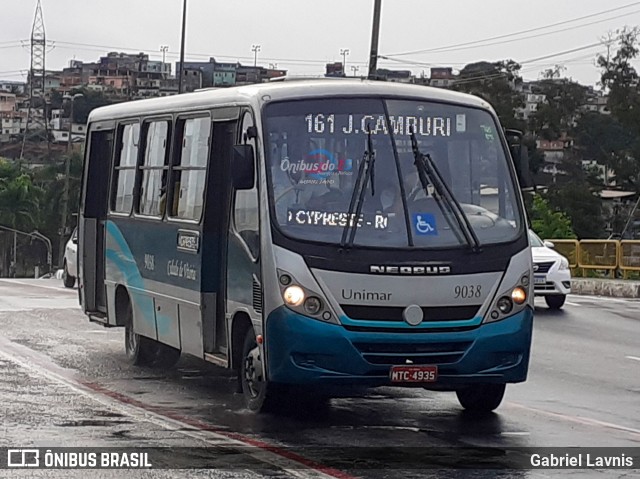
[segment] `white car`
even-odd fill
[[[571,272],[569,266],[569,261],[563,256],[553,249],[554,247],[553,243],[548,241],[542,241],[531,229],[529,233],[532,255],[534,266],[534,296],[543,296],[547,304],[550,309],[559,309],[563,306],[566,299],[566,295],[571,292]]]
[[[78,274],[77,269],[77,254],[78,232],[76,227],[73,232],[69,240],[66,245],[65,249],[63,269],[63,275],[62,275],[64,286],[68,288],[74,288]]]

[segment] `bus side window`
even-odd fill
[[[131,214],[133,203],[133,193],[135,181],[138,153],[140,127],[139,123],[131,123],[123,125],[119,129],[119,133],[118,144],[120,148],[115,169],[114,188],[112,194],[111,208],[113,212]]]
[[[173,197],[171,213],[171,217],[200,221],[202,214],[204,201],[204,197],[211,131],[211,119],[207,116],[181,120],[181,127],[177,129],[176,139],[179,152],[173,168]]]
[[[138,213],[142,215],[163,217],[165,211],[166,203],[166,184],[168,165],[168,155],[169,121],[164,120],[149,122],[146,129],[145,152],[143,162],[140,167],[142,179],[141,180]]]
[[[259,218],[257,181],[251,189],[235,191],[234,206],[234,227],[239,236],[243,239],[254,258],[258,258],[259,254]],[[247,112],[242,119],[240,143],[253,145],[254,155],[257,155],[257,143],[256,138],[249,138],[248,129],[254,126],[254,122],[251,113]],[[257,179],[257,173],[254,177]]]

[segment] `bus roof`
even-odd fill
[[[179,111],[187,111],[218,106],[240,104],[257,104],[275,101],[320,97],[357,96],[377,96],[402,97],[456,103],[462,105],[493,110],[486,101],[474,96],[444,89],[417,85],[354,79],[343,79],[339,81],[328,81],[324,79],[311,80],[305,79],[254,84],[234,87],[202,90],[190,93],[150,99],[130,101],[98,108],[92,111],[89,117],[89,123],[93,122],[145,115],[151,115]]]

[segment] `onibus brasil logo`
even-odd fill
[[[352,159],[339,159],[332,153],[325,149],[316,149],[309,152],[303,159],[293,163],[288,157],[281,161],[281,170],[291,174],[306,173],[308,178],[315,180],[325,180],[332,175],[339,174],[352,174],[353,163]]]

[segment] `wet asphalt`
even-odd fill
[[[210,463],[208,470],[97,471],[0,471],[0,477],[325,477],[407,478],[412,477],[551,477],[571,475],[582,477],[633,477],[638,471],[530,470],[503,470],[509,455],[495,453],[521,447],[640,447],[640,301],[571,296],[563,311],[553,312],[537,301],[534,342],[528,382],[509,386],[503,404],[494,414],[479,418],[463,413],[453,393],[438,393],[415,389],[378,388],[364,398],[337,399],[305,409],[292,397],[284,409],[273,414],[255,415],[245,409],[231,372],[189,357],[183,357],[177,367],[167,373],[127,365],[124,353],[124,335],[122,329],[107,329],[89,322],[79,309],[76,290],[65,289],[57,280],[0,280],[0,411],[2,415],[0,447],[59,446],[124,447],[217,447],[236,451]],[[294,460],[273,466],[273,457],[255,457],[242,444],[250,444]],[[462,455],[471,455],[487,467],[481,470],[449,469],[464,462]],[[191,460],[187,449],[170,460],[186,466]]]

